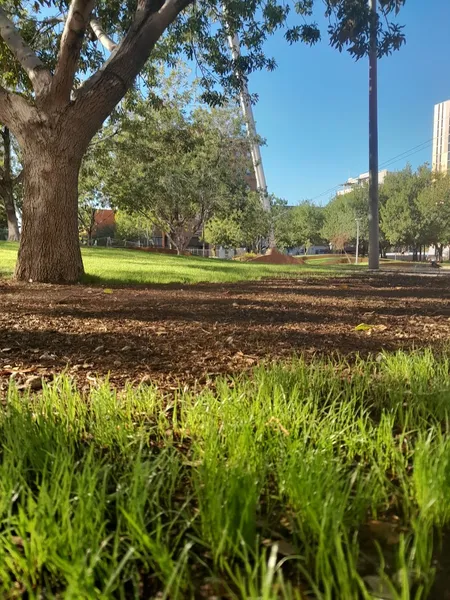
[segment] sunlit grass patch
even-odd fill
[[[296,360],[290,363],[258,368],[252,373],[218,381],[215,390],[197,392],[181,389],[168,398],[152,386],[114,391],[106,382],[81,394],[68,379],[59,378],[36,394],[21,395],[12,384],[8,398],[0,409],[0,596],[87,598],[192,598],[201,594],[229,598],[299,599],[372,598],[382,593],[396,599],[427,598],[439,566],[440,543],[450,519],[449,362],[446,356],[434,357],[429,351],[410,354],[380,355],[376,360],[347,362]]]

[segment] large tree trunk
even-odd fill
[[[24,195],[21,242],[15,274],[17,279],[25,281],[36,281],[50,283],[68,283],[78,281],[83,273],[83,269],[78,232],[78,178],[82,154],[79,149],[76,156],[67,149],[68,142],[72,149],[76,147],[73,138],[69,143],[66,135],[61,135],[60,140],[65,146],[64,151],[55,140],[41,140],[41,144],[28,146],[24,154],[25,177],[24,182]]]

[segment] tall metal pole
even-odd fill
[[[356,248],[356,253],[355,262],[356,266],[358,264],[359,256],[359,246],[360,226],[360,218],[356,218],[355,220],[357,225],[357,229]]]
[[[379,270],[379,214],[378,153],[378,110],[377,43],[377,0],[369,0],[371,14],[370,37],[369,64],[369,269]]]

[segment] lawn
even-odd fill
[[[292,362],[257,369],[252,373],[218,381],[214,391],[177,390],[167,397],[151,385],[114,392],[107,382],[80,393],[62,376],[37,393],[20,394],[12,384],[7,402],[0,406],[1,459],[0,464],[0,595],[4,598],[126,599],[135,598],[203,598],[285,600],[351,600],[377,598],[400,600],[444,597],[449,585],[447,528],[450,520],[450,402],[449,359],[426,352],[382,354],[375,360]]]
[[[339,600],[442,600],[450,587],[450,390],[448,340],[450,328],[450,294],[446,279],[394,274],[358,277],[350,272],[327,278],[339,266],[283,267],[95,248],[83,250],[88,282],[105,285],[65,286],[20,285],[1,281],[0,356],[0,598],[108,599]],[[15,261],[16,245],[0,244],[0,272],[9,277]],[[130,284],[172,283],[181,285],[126,288]]]
[[[299,265],[272,265],[224,260],[150,253],[123,249],[101,248],[83,248],[82,251],[86,274],[84,282],[115,285],[138,284],[163,284],[172,283],[195,284],[201,282],[209,282],[226,283],[249,280],[259,280],[265,277],[272,277],[282,275],[292,275],[300,271],[324,271],[329,274],[330,269]],[[17,244],[0,242],[0,276],[10,276],[13,272],[17,254]]]

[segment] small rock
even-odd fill
[[[32,376],[28,378],[27,379],[24,384],[18,386],[18,390],[23,390],[28,389],[36,391],[42,389],[43,385],[43,381],[41,377],[37,376]]]
[[[24,546],[24,541],[22,537],[18,536],[11,536],[11,542],[16,546],[22,549]]]

